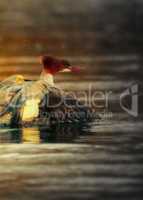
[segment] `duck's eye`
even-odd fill
[[[70,65],[70,63],[68,61],[64,60],[62,60],[62,62],[64,66],[65,67],[69,67]]]

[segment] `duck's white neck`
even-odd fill
[[[49,85],[54,86],[54,76],[53,75],[49,73],[45,73],[43,70],[40,76],[40,80],[41,79],[47,82]]]

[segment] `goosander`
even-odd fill
[[[53,106],[43,104],[46,96],[51,103],[52,104],[57,101],[61,100],[64,96],[60,89],[55,86],[54,81],[54,77],[57,73],[62,71],[79,72],[79,68],[70,65],[70,63],[66,60],[55,58],[49,55],[45,55],[41,57],[41,61],[43,68],[39,79],[35,81],[26,81],[23,76],[19,75],[12,77],[8,78],[7,80],[3,81],[2,87],[0,87],[0,92],[5,89],[9,90],[11,95],[7,100],[7,101],[3,102],[3,105],[7,105],[5,109],[0,109],[0,120],[7,118],[4,116],[9,116],[10,123],[14,124],[18,124],[33,123],[34,121],[38,122],[38,120],[43,118],[43,113],[46,113],[46,118],[56,121],[61,117],[62,122],[71,119],[76,121],[75,117],[79,120],[84,119],[83,112],[87,112],[89,111],[86,107],[82,107],[78,108],[76,104],[78,100],[74,99],[70,99],[67,104],[75,104],[75,107],[71,109],[62,104],[53,108]],[[77,113],[81,111],[82,115],[74,116],[69,115],[72,111],[74,114],[76,110]],[[60,113],[64,113],[64,117],[62,114]]]

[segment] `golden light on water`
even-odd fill
[[[40,133],[38,128],[36,127],[32,127],[34,128],[23,128],[22,131],[22,143],[28,143],[39,144],[40,142]]]

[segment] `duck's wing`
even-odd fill
[[[29,122],[33,121],[33,119],[37,118],[39,114],[39,105],[42,100],[43,99],[45,95],[48,91],[49,86],[46,81],[42,80],[38,80],[38,81],[27,83],[17,95],[14,99],[13,103],[14,105],[18,105],[18,109],[14,109],[16,110],[17,117],[17,121],[25,122]]]
[[[24,83],[25,81],[23,76],[21,75],[15,75],[11,76],[4,80],[0,82],[0,89],[5,88],[12,87],[10,86],[16,85],[20,85]]]
[[[8,77],[8,78],[1,82],[0,83],[0,117],[4,115],[5,115],[5,113],[9,112],[11,107],[12,107],[13,103],[13,100],[22,89],[26,83],[26,82],[23,76],[21,75],[15,75]]]
[[[13,75],[15,76],[11,76],[4,80],[5,81],[0,82],[0,105],[3,104],[8,103],[13,95],[22,88],[24,83],[25,83],[24,77],[21,75]]]

